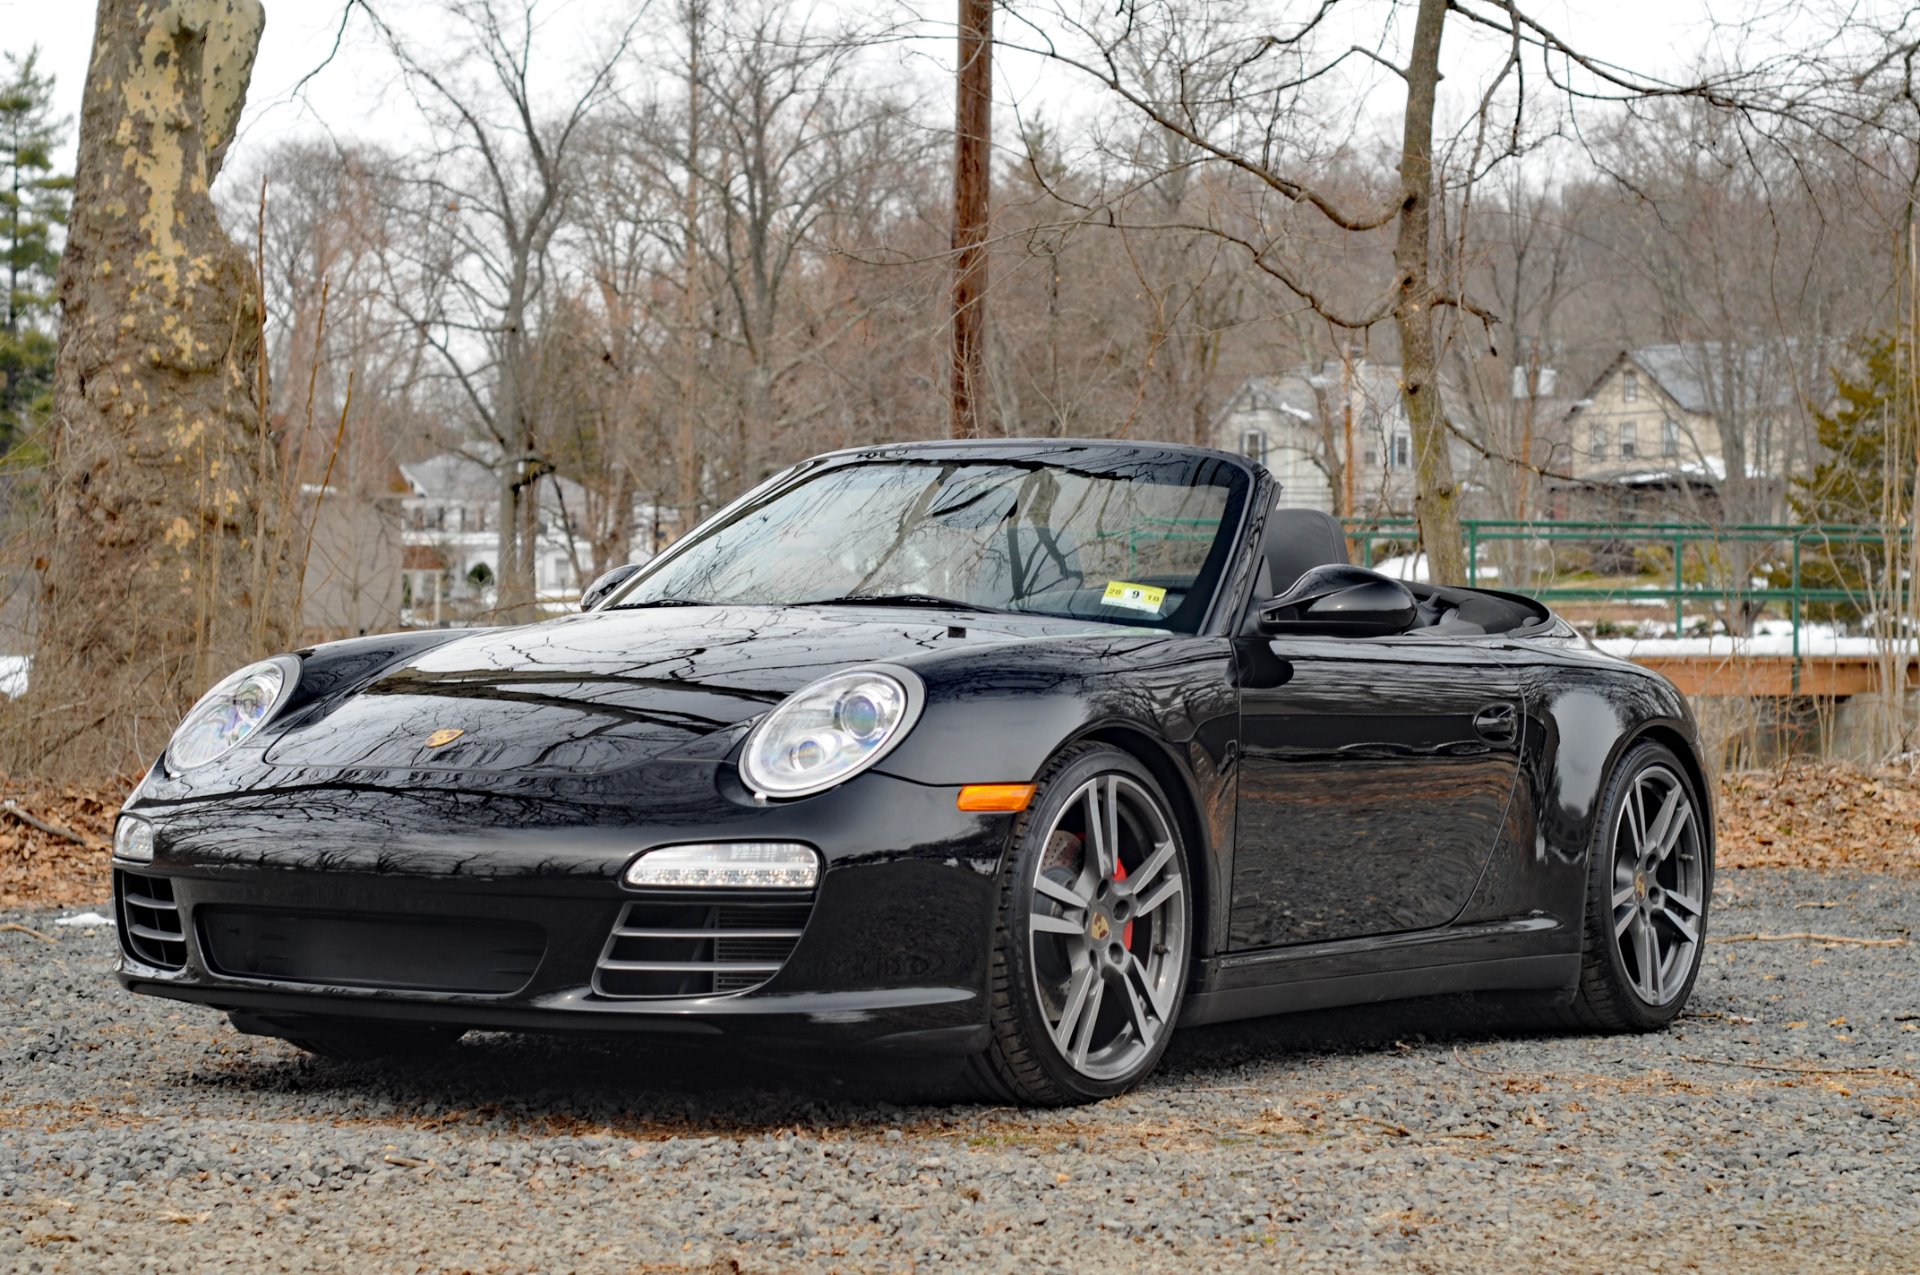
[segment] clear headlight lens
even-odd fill
[[[113,851],[115,859],[135,863],[151,863],[154,856],[154,831],[152,825],[143,819],[122,815],[116,824]]]
[[[833,675],[795,693],[757,726],[743,751],[741,771],[747,785],[762,795],[777,797],[803,796],[830,788],[872,765],[904,737],[917,718],[924,693],[917,677],[903,668],[889,671],[859,671]]]
[[[818,880],[820,858],[810,846],[794,843],[713,843],[664,847],[644,853],[629,866],[623,875],[626,885],[643,888],[812,888]]]
[[[290,657],[278,657],[241,669],[222,681],[193,707],[174,734],[165,755],[171,771],[183,771],[212,762],[232,750],[267,722],[283,701],[297,674],[297,662]]]

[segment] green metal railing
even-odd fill
[[[1675,636],[1685,634],[1687,604],[1783,609],[1792,626],[1792,655],[1797,669],[1801,656],[1801,629],[1809,605],[1906,608],[1909,582],[1901,577],[1897,599],[1842,587],[1808,586],[1803,577],[1808,557],[1838,549],[1896,544],[1904,555],[1910,548],[1910,532],[1888,533],[1877,527],[1734,524],[1570,522],[1535,523],[1510,520],[1464,520],[1469,584],[1479,584],[1485,548],[1505,542],[1548,546],[1596,546],[1651,545],[1672,551],[1672,583],[1639,583],[1626,587],[1553,583],[1521,588],[1504,581],[1500,586],[1545,601],[1617,602],[1656,599],[1672,603]],[[1412,518],[1346,519],[1345,526],[1365,565],[1372,566],[1381,547],[1404,548],[1418,542],[1417,526]],[[1715,579],[1707,564],[1726,556],[1719,551],[1732,544],[1757,546],[1737,580]],[[1787,566],[1785,585],[1753,584],[1753,575]]]

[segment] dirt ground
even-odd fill
[[[1920,1108],[1920,1025],[1911,936],[1920,926],[1920,777],[1803,763],[1723,780],[1713,938],[1690,1007],[1668,1031],[1631,1036],[1568,1035],[1457,997],[1181,1030],[1156,1076],[1123,1098],[1062,1113],[977,1106],[949,1071],[886,1059],[802,1058],[706,1043],[473,1034],[441,1057],[394,1065],[325,1063],[277,1041],[238,1034],[212,1009],[126,994],[110,978],[118,947],[111,927],[56,929],[56,912],[107,900],[106,843],[126,782],[39,788],[0,786],[1,1000],[21,1011],[0,1025],[0,1270],[101,1273],[236,1270],[856,1272],[948,1268],[1016,1272],[1092,1264],[1135,1270],[1290,1271],[1681,1270],[1767,1275],[1804,1271],[1910,1272],[1920,1239],[1920,1173],[1910,1132]]]
[[[1910,768],[1867,770],[1850,764],[1798,761],[1779,768],[1726,774],[1720,781],[1717,804],[1719,868],[1777,867],[1828,870],[1846,869],[1903,877],[1920,876],[1920,773]],[[90,905],[105,901],[110,893],[106,854],[116,810],[139,776],[130,775],[93,783],[27,785],[0,777],[0,910]]]

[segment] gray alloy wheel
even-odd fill
[[[1624,964],[1632,968],[1634,992],[1649,1006],[1665,1006],[1681,995],[1690,982],[1697,959],[1706,904],[1706,876],[1696,812],[1683,779],[1670,767],[1653,763],[1632,776],[1613,833],[1613,887],[1610,900],[1615,941]]]
[[[1634,745],[1615,768],[1592,849],[1582,982],[1571,1012],[1579,1025],[1611,1031],[1649,1030],[1663,1025],[1679,1013],[1691,990],[1701,962],[1712,882],[1711,842],[1703,821],[1703,808],[1679,760],[1664,746],[1648,741]]]
[[[1018,827],[1007,873],[993,967],[993,1043],[981,1062],[992,1089],[1019,1102],[1052,1105],[1086,1101],[1121,1092],[1147,1075],[1163,1053],[1180,1008],[1187,979],[1192,905],[1183,847],[1165,800],[1151,775],[1128,754],[1103,745],[1070,750],[1058,759]]]

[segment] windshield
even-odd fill
[[[863,602],[979,608],[1195,631],[1206,614],[1246,498],[1247,478],[1239,468],[1208,456],[1174,456],[1116,464],[1111,472],[993,459],[880,460],[831,466],[784,487],[702,528],[642,575],[610,605],[624,607],[679,603],[790,605]]]

